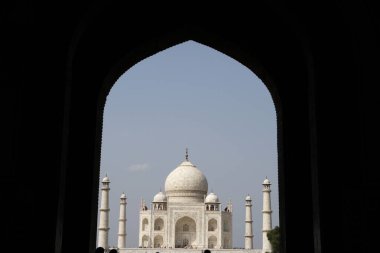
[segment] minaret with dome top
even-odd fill
[[[102,179],[101,198],[101,202],[99,211],[99,215],[98,236],[98,247],[101,247],[108,251],[109,246],[108,242],[109,224],[109,214],[110,210],[109,205],[109,201],[110,181],[107,175]]]
[[[123,192],[120,198],[120,202],[119,219],[118,241],[118,248],[126,248],[126,235],[127,237],[126,228],[126,220],[127,222],[126,215],[126,204],[127,206],[126,198],[127,200],[125,193]]]
[[[252,219],[252,200],[250,196],[248,194],[245,199],[246,203],[245,205],[246,209],[245,228],[245,249],[252,249],[253,247],[253,238]]]
[[[271,215],[272,213],[271,206],[270,191],[271,193],[270,185],[271,185],[270,181],[266,178],[263,182],[263,191],[262,189],[263,195],[263,210],[262,208],[263,219],[262,240],[263,240],[262,244],[263,252],[271,252],[272,248],[270,243],[267,237],[267,233],[271,230],[272,230],[272,220]]]

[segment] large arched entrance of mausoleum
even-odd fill
[[[196,222],[191,218],[186,216],[181,218],[176,222],[175,229],[175,248],[190,248],[196,245],[197,238],[196,237]]]

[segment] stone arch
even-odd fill
[[[147,248],[149,245],[149,236],[145,235],[142,237],[141,245],[142,247]]]
[[[213,218],[209,220],[208,223],[208,231],[216,231],[217,229],[217,223],[216,219]]]
[[[210,209],[212,211],[218,211],[218,205],[212,205],[207,207],[209,208],[207,209]],[[158,231],[162,229],[156,229],[156,224],[151,224],[154,226],[154,230],[158,230]],[[158,206],[155,208],[159,208],[160,209]],[[151,221],[152,223],[154,222],[152,221]],[[212,232],[214,230],[213,228]]]
[[[162,218],[157,218],[154,222],[154,229],[155,231],[159,231],[163,229],[164,225],[164,222]]]
[[[149,223],[147,218],[145,218],[142,220],[142,224],[141,229],[143,231],[147,231],[148,227],[148,225]]]
[[[211,248],[216,248],[217,242],[217,238],[214,236],[210,236],[208,239],[208,248],[213,249]]]
[[[187,216],[181,218],[176,222],[175,227],[175,247],[178,248],[186,248],[190,247],[195,246],[197,241],[196,234],[196,224],[195,220]]]
[[[289,17],[281,14],[286,13],[286,9],[281,7],[273,11],[272,6],[268,7],[260,7],[257,8],[259,15],[274,14],[272,22],[267,26],[259,28],[256,32],[261,40],[252,41],[248,40],[248,32],[240,33],[241,32],[230,33],[225,29],[211,27],[209,23],[205,23],[204,33],[198,31],[196,26],[193,28],[189,23],[189,29],[178,29],[180,34],[167,35],[171,30],[164,25],[154,33],[148,30],[144,34],[144,40],[137,40],[140,36],[135,35],[135,30],[131,31],[131,35],[126,37],[137,45],[142,50],[137,50],[137,55],[128,56],[128,61],[125,68],[131,66],[140,60],[183,40],[190,38],[195,38],[227,54],[228,53],[251,69],[256,69],[261,78],[268,84],[273,79],[278,83],[274,86],[285,100],[283,104],[291,120],[282,122],[279,116],[280,132],[284,131],[284,135],[288,140],[293,138],[294,126],[300,126],[300,131],[307,133],[307,128],[299,125],[297,120],[302,120],[308,116],[304,111],[298,112],[295,109],[292,115],[292,104],[296,104],[298,108],[306,108],[307,99],[307,93],[301,87],[298,92],[302,106],[299,106],[298,101],[287,102],[292,98],[289,94],[294,93],[301,84],[309,84],[305,77],[309,77],[307,72],[302,68],[298,69],[293,67],[297,72],[297,76],[293,74],[290,67],[284,66],[278,71],[276,59],[291,59],[295,63],[300,62],[305,63],[299,55],[301,54],[299,48],[293,45],[298,45],[298,37],[286,28],[282,24],[293,23],[292,15]],[[118,37],[112,33],[111,47],[104,40],[104,38],[111,38],[111,36],[99,36],[99,34],[105,34],[104,30],[116,33],[124,30],[120,27],[123,22],[115,22],[118,18],[118,10],[123,9],[109,5],[106,9],[97,6],[89,13],[88,18],[83,18],[83,23],[75,34],[69,55],[70,59],[67,74],[69,82],[68,87],[73,87],[68,96],[68,101],[65,105],[65,110],[69,111],[65,115],[64,128],[79,134],[84,134],[85,138],[78,138],[72,134],[64,140],[63,150],[67,150],[67,158],[63,158],[64,163],[63,172],[67,172],[75,171],[78,159],[80,163],[90,167],[95,165],[96,168],[93,173],[84,175],[80,174],[82,185],[86,186],[97,185],[92,182],[98,178],[100,162],[100,152],[99,148],[101,141],[101,130],[97,130],[95,140],[83,145],[87,148],[82,148],[81,143],[81,139],[86,140],[91,138],[95,135],[90,129],[101,129],[102,119],[90,120],[84,120],[79,115],[101,115],[101,109],[93,113],[92,104],[87,106],[88,103],[83,103],[82,94],[88,94],[89,101],[94,98],[105,97],[107,90],[99,92],[96,90],[101,84],[99,80],[105,80],[109,81],[113,77],[107,79],[95,75],[98,73],[105,73],[119,61],[119,55],[128,52],[132,51],[128,45],[135,45],[132,43],[125,43],[125,39]],[[292,196],[293,192],[292,188],[294,184],[298,180],[305,178],[313,183],[313,190],[308,193],[308,199],[314,199],[313,196],[318,193],[317,183],[316,173],[309,175],[310,168],[302,171],[302,166],[313,164],[313,173],[318,168],[314,160],[310,162],[312,156],[302,155],[302,162],[296,161],[290,156],[300,150],[307,154],[309,144],[307,138],[297,138],[298,143],[283,145],[281,141],[283,136],[280,133],[278,146],[279,148],[279,170],[280,184],[282,191],[291,192],[285,196]],[[70,186],[78,180],[78,175],[74,176],[67,176],[66,181],[61,181],[63,186],[60,197],[61,202],[65,195],[70,201],[65,202],[65,207],[75,211],[76,205],[79,201],[84,201],[84,203],[92,203],[97,198],[96,191],[90,196],[86,197],[84,194],[70,193]],[[79,226],[77,222],[73,222],[75,226],[69,223],[64,225],[70,227],[69,231],[77,231],[77,233],[64,235],[70,240],[65,239],[62,244],[66,246],[66,242],[76,241],[75,235],[82,234],[91,229],[92,239],[96,238],[96,220],[94,217],[92,220]],[[89,71],[96,69],[88,56],[95,48],[99,53],[100,57],[104,57],[103,65],[98,66],[99,70],[90,81],[85,82]],[[287,205],[283,196],[281,200],[282,219],[285,224],[289,224],[293,217],[285,216],[285,212],[292,213],[293,209],[292,205]],[[312,244],[313,233],[309,232],[302,235],[296,234],[289,229],[285,230],[285,225],[282,232],[288,232],[292,235],[288,238],[297,238],[301,237],[303,241],[308,241],[304,245]],[[287,34],[287,40],[277,44],[275,49],[282,54],[272,53],[268,49],[276,39],[277,34],[281,35]],[[308,202],[307,210],[303,211],[302,217],[309,217],[315,212],[318,216],[319,204],[312,205]],[[316,220],[315,229],[312,223],[304,225],[308,228],[304,231],[323,231],[319,227],[319,216],[312,220]],[[292,90],[284,89],[282,84],[287,84],[284,77],[293,82]],[[82,150],[88,150],[86,154],[79,157],[75,156],[80,146]],[[288,172],[287,168],[291,168],[296,166],[298,175],[294,175]],[[66,218],[68,211],[59,215],[58,220],[71,220]],[[91,83],[93,88],[89,91],[87,87],[82,88],[84,83]],[[218,39],[219,31],[224,31],[223,36],[230,39]],[[174,21],[169,24],[176,28],[180,26]],[[312,55],[307,48],[303,51],[307,56]],[[99,44],[87,42],[94,42],[96,38],[102,38],[103,40],[99,39]],[[282,152],[283,146],[293,152]],[[97,210],[92,210],[91,216],[96,217]],[[314,85],[311,81],[315,81],[310,74],[310,85]],[[57,241],[62,242],[62,235],[60,235]],[[63,225],[59,225],[58,230],[62,231]],[[291,50],[286,50],[288,45],[292,46]],[[295,26],[296,32],[299,27],[297,22]],[[245,22],[245,25],[249,26],[251,22]],[[146,45],[140,42],[147,40]],[[307,247],[303,246],[304,251],[307,251]],[[309,111],[314,112],[313,106]],[[234,45],[241,45],[240,49]],[[76,173],[66,173],[69,175],[73,175]],[[294,80],[291,77],[300,77]],[[220,22],[221,28],[224,22]],[[114,29],[106,29],[111,26]],[[302,46],[308,43],[302,42]],[[264,50],[260,50],[260,44]],[[73,165],[70,161],[76,161]],[[311,107],[316,104],[310,103]],[[101,23],[103,26],[96,26]],[[276,24],[273,28],[271,24]],[[316,93],[311,92],[312,96]],[[269,34],[265,31],[271,31]],[[248,54],[244,52],[253,52]],[[268,64],[259,64],[263,62]],[[321,248],[318,245],[314,247]],[[93,152],[94,148],[97,152]],[[288,174],[284,174],[285,170]]]
[[[160,235],[158,235],[154,237],[154,248],[159,248],[163,246],[163,237]]]

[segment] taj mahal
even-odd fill
[[[165,182],[165,190],[158,193],[154,196],[149,209],[143,199],[141,202],[139,216],[139,248],[127,248],[126,241],[126,196],[123,192],[120,198],[120,204],[117,251],[121,253],[154,253],[158,252],[171,253],[180,251],[193,252],[200,252],[204,250],[241,253],[260,253],[271,252],[271,245],[266,235],[272,228],[271,215],[270,182],[267,178],[263,181],[262,234],[262,249],[254,249],[253,245],[252,216],[252,200],[249,195],[245,197],[245,221],[241,221],[245,228],[245,249],[233,249],[232,225],[232,217],[233,213],[231,201],[223,207],[217,195],[212,192],[208,193],[208,181],[201,171],[189,161],[187,149],[185,160],[168,175]],[[107,251],[111,249],[108,242],[109,224],[109,202],[110,180],[107,175],[102,181],[98,228],[98,238],[97,247],[102,247]]]

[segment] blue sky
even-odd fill
[[[123,191],[127,196],[127,247],[138,247],[138,222],[140,199],[144,198],[147,203],[151,202],[154,195],[164,189],[165,177],[184,160],[185,148],[189,148],[189,160],[203,172],[208,180],[209,190],[215,192],[224,206],[231,199],[233,206],[233,247],[244,247],[244,198],[249,193],[253,199],[254,248],[261,248],[262,211],[262,183],[266,176],[272,183],[272,193],[273,227],[279,224],[278,217],[278,189],[276,116],[273,101],[266,87],[254,73],[240,63],[216,50],[193,41],[188,41],[158,53],[136,64],[122,75],[115,84],[107,98],[104,114],[101,161],[101,179],[107,173],[111,181],[110,202],[110,245],[117,245],[117,236],[119,208],[119,197]]]

